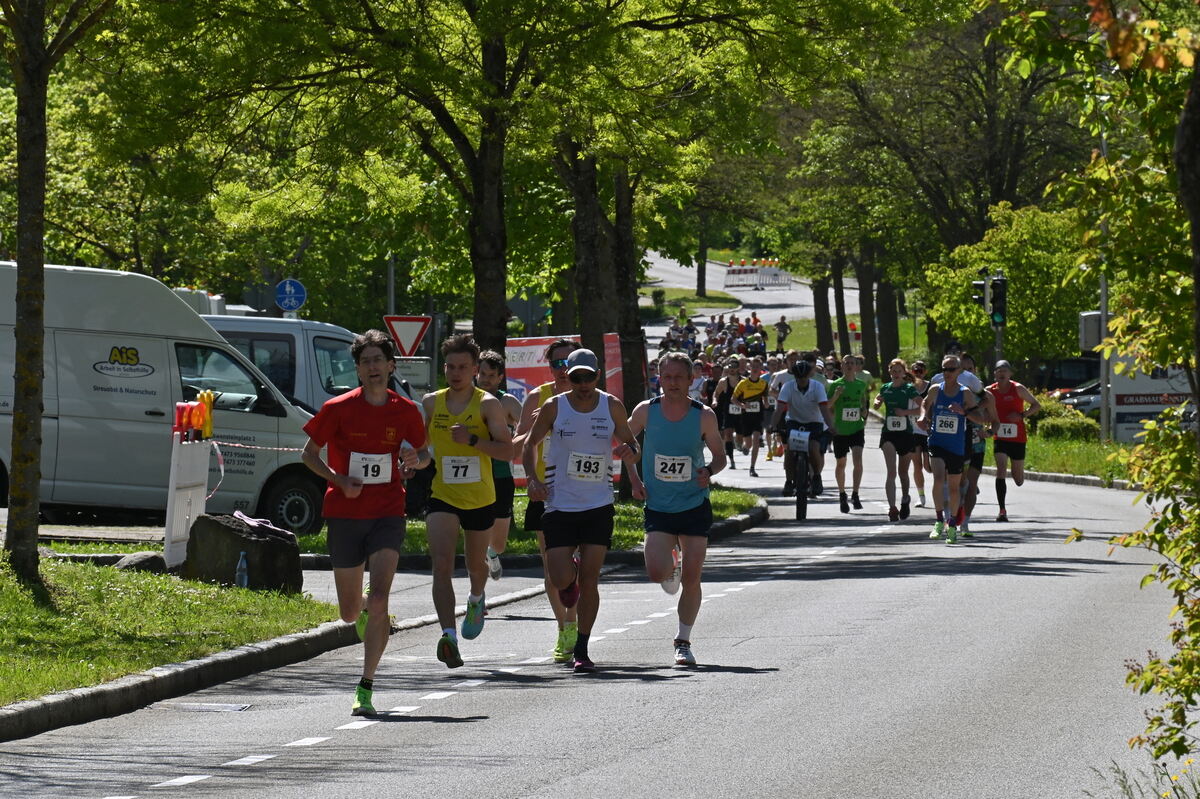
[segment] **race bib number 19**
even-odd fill
[[[567,472],[570,479],[588,482],[601,482],[606,478],[608,471],[606,462],[607,458],[603,455],[571,452],[569,457]]]
[[[689,481],[692,476],[692,459],[687,456],[669,456],[656,454],[654,460],[654,470],[656,478],[660,481],[665,482],[681,483]]]
[[[441,460],[441,471],[442,481],[447,484],[463,484],[481,482],[481,473],[480,458],[476,456],[443,456]]]
[[[364,485],[390,483],[392,479],[392,455],[388,453],[373,454],[353,452],[350,454],[349,469],[350,477],[358,478]]]

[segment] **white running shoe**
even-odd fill
[[[502,575],[503,569],[498,555],[489,547],[486,553],[486,559],[490,577],[493,580],[498,580]]]
[[[672,551],[672,555],[674,566],[672,574],[668,579],[662,581],[660,584],[665,592],[671,595],[677,593],[681,585],[682,569],[681,550],[676,546]]]
[[[681,666],[692,666],[696,665],[696,661],[691,649],[689,640],[675,639],[674,642],[675,664]]]

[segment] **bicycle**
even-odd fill
[[[803,427],[794,427],[789,424],[782,433],[786,441],[785,464],[785,472],[786,478],[794,488],[795,494],[796,520],[806,519],[808,499],[810,472],[809,451],[811,432]]]

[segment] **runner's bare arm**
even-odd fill
[[[707,408],[702,411],[701,420],[701,429],[702,439],[709,450],[711,458],[709,462],[701,469],[708,473],[701,485],[707,486],[711,477],[725,468],[727,463],[723,440],[720,433],[715,412]],[[697,480],[702,476],[698,474]]]
[[[1032,393],[1023,384],[1018,390],[1018,394],[1029,406],[1026,410],[1021,413],[1022,417],[1027,418],[1036,415],[1041,409],[1040,403]]]
[[[320,477],[333,484],[348,498],[352,499],[358,496],[362,488],[362,481],[351,476],[338,474],[329,467],[321,457],[321,446],[311,439],[308,440],[302,453],[302,460],[308,468]]]

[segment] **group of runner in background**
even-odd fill
[[[911,488],[915,486],[917,507],[927,507],[926,474],[932,475],[931,497],[937,520],[930,538],[944,538],[949,544],[973,535],[969,524],[977,499],[988,439],[992,439],[996,470],[995,487],[999,508],[997,521],[1006,521],[1007,476],[1010,471],[1015,485],[1023,484],[1026,438],[1025,420],[1041,408],[1028,388],[1013,380],[1012,365],[1003,359],[993,366],[994,383],[986,386],[977,375],[973,357],[952,346],[931,376],[924,361],[891,360],[882,383],[865,371],[861,356],[792,351],[763,358],[736,355],[710,363],[702,356],[695,361],[691,396],[714,409],[723,440],[729,468],[737,469],[737,455],[748,456],[749,476],[756,477],[761,454],[767,461],[784,454],[788,424],[810,428],[813,435],[807,491],[810,498],[822,496],[825,455],[832,449],[840,512],[863,509],[859,494],[863,479],[863,450],[869,409],[881,415],[883,426],[878,443],[886,463],[885,489],[891,522],[909,518],[912,505]],[[784,487],[785,497],[797,491],[789,478]]]

